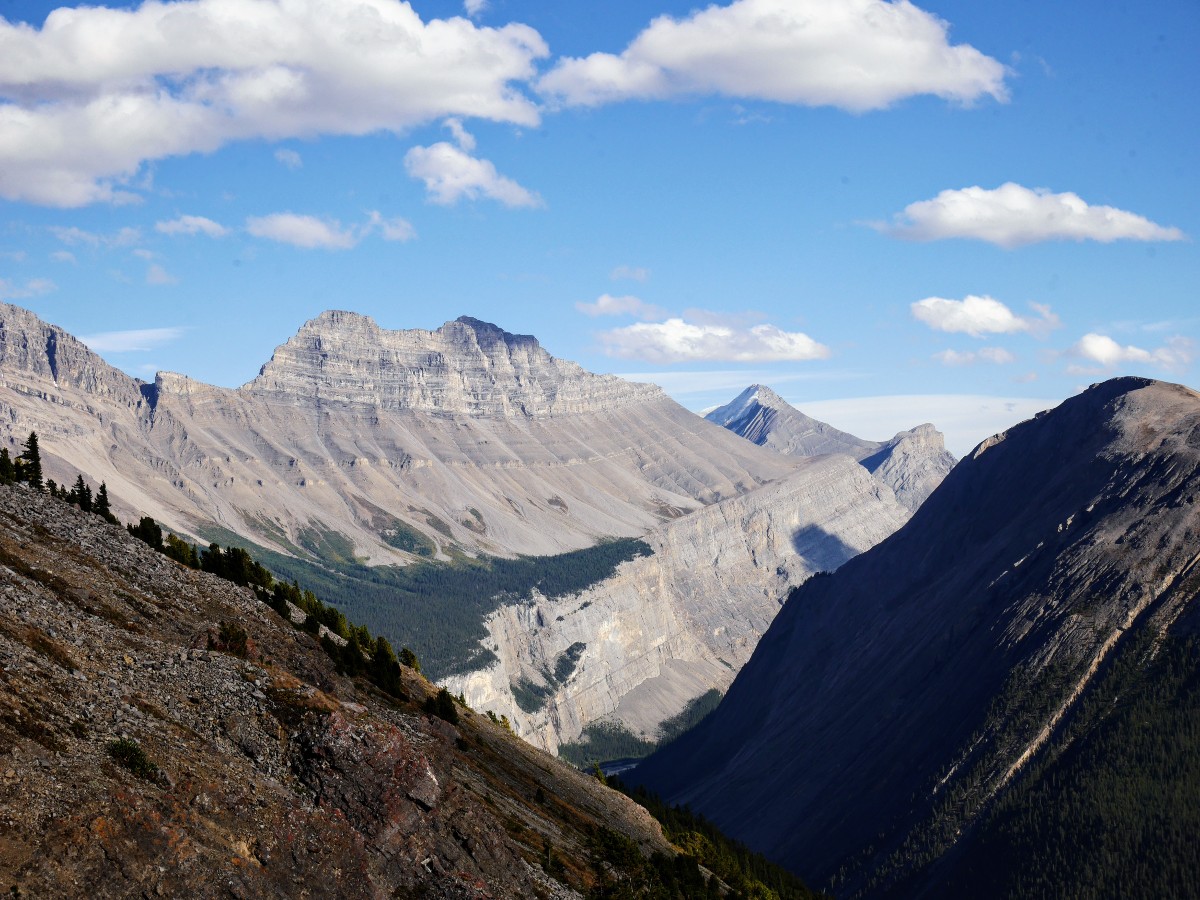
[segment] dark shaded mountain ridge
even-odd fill
[[[1152,645],[1170,638],[1200,587],[1200,396],[1186,387],[1123,377],[1095,386],[1057,407],[982,443],[952,471],[905,527],[831,576],[816,577],[794,591],[718,709],[702,726],[636,770],[638,779],[673,802],[686,802],[747,843],[818,883],[832,882],[839,894],[933,891],[943,860],[1063,731],[1123,642],[1145,633]]]

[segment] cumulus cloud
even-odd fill
[[[460,148],[446,142],[439,142],[427,147],[417,146],[410,149],[404,159],[405,169],[410,176],[423,181],[431,202],[441,205],[452,205],[465,198],[471,200],[482,198],[493,199],[509,207],[539,207],[544,205],[540,196],[508,178],[500,175],[490,161],[474,157]]]
[[[563,104],[590,106],[633,98],[658,99],[684,95],[714,94],[811,106],[834,106],[858,112],[885,107],[909,96],[929,94],[964,103],[986,95],[1005,101],[1005,66],[967,44],[950,45],[947,23],[904,0],[839,0],[738,0],[726,6],[711,5],[680,20],[667,15],[656,17],[621,54],[595,53],[585,58],[563,58],[538,82],[539,91]]]
[[[944,190],[933,199],[912,203],[890,224],[876,224],[877,228],[897,237],[912,240],[927,241],[951,238],[971,238],[1010,248],[1051,240],[1097,241],[1106,243],[1118,240],[1158,241],[1179,241],[1186,237],[1179,228],[1161,226],[1139,215],[1109,206],[1091,206],[1074,193],[1054,193],[1044,188],[1032,189],[1010,182],[989,190],[977,186],[956,190]]]
[[[288,212],[282,212],[259,217],[249,217],[246,222],[246,230],[254,236],[306,249],[349,249],[357,244],[358,238],[353,229],[345,229],[335,220],[328,220],[309,215],[301,215]]]
[[[1193,341],[1180,336],[1172,337],[1162,346],[1153,350],[1148,350],[1131,345],[1122,345],[1108,336],[1096,333],[1087,333],[1067,351],[1067,355],[1084,361],[1084,364],[1073,364],[1067,368],[1070,374],[1099,374],[1110,371],[1127,364],[1148,365],[1171,371],[1179,371],[1185,369],[1195,357]]]
[[[303,164],[302,158],[298,152],[294,150],[286,148],[278,148],[274,154],[274,158],[288,169],[295,170],[301,168]]]
[[[647,303],[634,295],[614,296],[607,294],[601,295],[594,303],[578,302],[574,305],[578,311],[591,317],[606,316],[630,316],[647,321],[665,318],[667,312],[660,307]]]
[[[1011,352],[1003,348],[993,347],[986,347],[976,351],[956,351],[952,349],[948,349],[935,354],[933,358],[948,366],[957,366],[970,365],[978,363],[1005,364],[1015,362],[1016,358]]]
[[[611,280],[631,280],[641,282],[645,282],[649,277],[650,273],[648,269],[643,267],[633,267],[626,265],[619,265],[612,270],[609,276]]]
[[[987,334],[1007,334],[1027,332],[1040,336],[1061,324],[1058,317],[1045,305],[1031,304],[1038,317],[1020,317],[1003,303],[988,296],[969,295],[961,301],[935,297],[927,298],[911,304],[911,312],[914,317],[935,330],[952,333],[964,333],[974,337],[981,337]]]
[[[0,277],[0,300],[17,299],[28,299],[49,293],[57,289],[57,285],[53,281],[43,278],[34,278],[26,280],[23,284],[17,284]]]
[[[160,328],[114,331],[81,336],[80,340],[95,352],[135,352],[152,350],[178,339],[186,330],[179,327]]]
[[[670,318],[660,323],[643,322],[600,333],[599,338],[608,354],[619,357],[639,359],[654,363],[669,363],[695,361],[761,362],[824,359],[830,355],[830,349],[801,332],[787,332],[771,324],[762,324],[741,328],[725,324],[688,322],[681,318]]]
[[[402,0],[177,0],[165,3],[148,0],[135,8],[65,7],[53,10],[40,28],[0,19],[0,197],[61,207],[135,199],[131,185],[144,161],[213,150],[235,140],[366,134],[383,130],[398,132],[450,115],[527,125],[539,122],[538,106],[517,87],[536,75],[536,61],[549,53],[538,32],[520,23],[485,29],[461,17],[426,22]]]
[[[169,235],[193,235],[202,234],[214,238],[228,235],[228,229],[207,217],[188,215],[182,215],[175,219],[167,221],[159,221],[155,226],[156,231]]]
[[[481,14],[488,6],[488,0],[464,0],[464,8],[468,16],[475,17]]]

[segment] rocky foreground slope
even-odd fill
[[[1196,764],[1196,655],[1180,642],[1200,625],[1200,394],[1178,386],[1127,377],[1097,385],[1051,411],[987,440],[956,467],[902,530],[828,577],[814,578],[793,593],[717,710],[702,726],[638,768],[638,778],[674,802],[686,802],[750,844],[815,881],[831,880],[840,895],[1023,895],[998,888],[1000,876],[1023,872],[1025,888],[1063,896],[1027,869],[1033,853],[1067,870],[1071,895],[1087,896],[1084,868],[1113,871],[1119,857],[1140,879],[1163,873],[1167,885],[1192,884],[1200,866],[1192,840],[1187,860],[1173,855],[1149,874],[1143,861],[1159,846],[1177,847],[1192,818],[1162,818],[1135,798],[1158,796],[1151,773],[1092,768],[1074,814],[1023,845],[1019,826],[1047,813],[1035,799],[1079,772],[1070,761],[1088,758],[1094,736],[1113,732],[1105,724],[1154,686],[1143,683],[1159,652],[1187,662],[1178,698],[1190,717],[1169,734],[1190,747],[1188,759],[1161,749],[1162,779]],[[1025,858],[970,851],[975,836],[997,832],[988,814],[1008,808],[1008,837],[987,846],[1028,847]],[[1116,791],[1130,831],[1114,842],[1106,838],[1111,811],[1083,813],[1089,797]],[[1024,806],[1004,806],[1018,785],[1035,800]],[[1096,686],[1120,671],[1124,688],[1104,693]],[[1149,757],[1129,756],[1132,765],[1149,766]],[[1144,711],[1126,727],[1151,721]]]
[[[863,440],[810,417],[789,404],[769,387],[752,384],[731,402],[708,413],[706,418],[760,446],[767,447],[785,455],[806,457],[827,454],[846,454],[859,461],[881,481],[891,487],[900,502],[914,512],[955,465],[956,459],[945,449],[943,435],[928,423],[897,433],[890,441],[878,442]]]
[[[245,589],[182,567],[99,519],[20,486],[0,488],[0,890],[15,897],[416,897],[447,898],[580,897],[604,875],[594,838],[609,828],[648,850],[673,852],[646,811],[464,708],[457,727],[419,711],[432,688],[412,670],[402,670],[406,700],[384,695],[363,681],[339,677],[313,637],[292,627]],[[222,651],[222,625],[245,629],[245,646]]]
[[[531,337],[511,333],[465,316],[434,331],[382,329],[368,317],[346,312],[324,312],[279,348],[257,378],[237,390],[205,385],[181,375],[160,373],[153,384],[139,382],[107,364],[71,335],[18,307],[0,303],[0,439],[16,453],[31,430],[39,433],[47,476],[61,481],[81,472],[94,484],[106,481],[117,512],[127,519],[149,514],[174,531],[208,541],[223,529],[261,546],[294,555],[318,554],[331,537],[348,543],[355,556],[377,563],[394,563],[461,550],[494,554],[549,554],[592,545],[605,536],[636,536],[664,521],[794,472],[798,463],[750,445],[681,408],[656,387],[593,374],[550,355]]]
[[[712,689],[725,690],[779,610],[781,597],[817,571],[831,571],[888,536],[908,520],[909,510],[897,503],[891,491],[845,455],[806,459],[802,468],[788,477],[661,525],[643,537],[653,554],[624,562],[613,576],[571,597],[504,605],[488,618],[485,644],[498,659],[484,670],[444,680],[455,693],[462,691],[473,706],[506,714],[524,737],[547,750],[577,739],[586,726],[599,720],[618,723],[633,733],[654,739],[661,723],[684,710],[688,702]],[[522,708],[514,694],[514,686],[541,694],[536,708]]]

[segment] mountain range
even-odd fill
[[[244,545],[283,575],[312,582],[353,617],[420,651],[431,673],[446,679],[474,705],[508,715],[517,731],[547,749],[578,738],[588,724],[605,717],[645,736],[708,690],[725,688],[779,608],[780,597],[815,571],[831,570],[900,527],[914,506],[904,478],[925,481],[944,456],[936,431],[926,443],[868,444],[892,479],[873,478],[846,456],[811,458],[778,454],[689,413],[654,386],[591,373],[549,354],[535,339],[465,316],[432,331],[381,329],[370,317],[332,310],[306,322],[241,389],[216,388],[170,372],[143,383],[110,366],[74,337],[18,307],[0,304],[0,432],[15,456],[30,431],[39,433],[47,477],[70,482],[77,473],[106,484],[116,512],[127,521],[150,515],[170,531],[197,541]],[[649,555],[599,572],[596,584],[575,578],[567,599],[548,597],[538,574],[506,600],[503,588],[463,604],[447,598],[438,579],[457,578],[465,595],[481,593],[468,582],[493,559],[535,557],[597,547],[616,538],[641,538]]]
[[[902,529],[828,576],[814,577],[793,592],[716,710],[705,722],[638,768],[636,778],[671,802],[686,803],[771,857],[844,895],[1103,896],[1138,885],[1158,897],[1184,890],[1200,859],[1185,837],[1198,787],[1186,776],[1200,765],[1196,736],[1200,572],[1200,394],[1180,386],[1125,377],[1094,386],[1055,409],[984,441],[954,469]]]

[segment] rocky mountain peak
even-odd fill
[[[304,402],[314,399],[326,403],[484,416],[531,417],[591,412],[660,397],[662,392],[653,386],[631,384],[615,377],[589,373],[574,363],[552,357],[532,336],[512,334],[492,324],[465,315],[434,330],[383,330],[368,316],[342,311],[328,311],[311,320],[275,352],[258,377],[243,389],[251,394]]]
[[[108,364],[85,344],[59,327],[45,322],[32,312],[6,303],[0,303],[0,376],[8,386],[22,392],[45,393],[47,384],[52,383],[59,388],[74,388],[88,394],[110,398],[127,405],[136,405],[140,399],[139,382]]]
[[[930,423],[897,433],[890,441],[878,442],[864,440],[811,417],[794,407],[768,387],[754,383],[728,404],[710,412],[705,418],[755,443],[788,455],[804,457],[838,453],[852,456],[894,491],[899,501],[911,510],[918,508],[955,464],[955,458],[945,450],[943,435]]]

